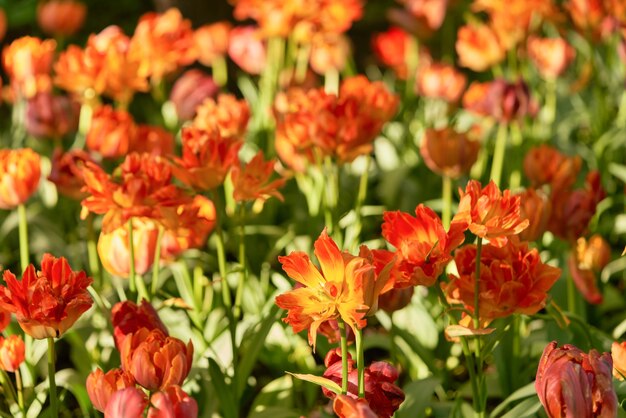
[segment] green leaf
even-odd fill
[[[608,169],[611,174],[619,179],[623,182],[626,183],[626,165],[619,164],[615,163],[611,163],[608,165]]]
[[[272,381],[263,387],[260,392],[254,400],[252,404],[250,417],[257,417],[265,414],[267,410],[274,409],[273,406],[280,405],[282,410],[295,412],[286,408],[292,407],[294,403],[293,394],[293,380],[290,375],[285,375]],[[280,411],[275,411],[280,415]]]
[[[396,414],[396,418],[416,418],[425,417],[425,410],[431,403],[432,396],[435,389],[441,382],[441,380],[435,377],[430,377],[425,379],[414,381],[405,386],[404,390],[406,397]]]
[[[341,394],[342,390],[340,386],[332,380],[319,376],[308,374],[299,374],[287,372],[291,375],[301,380],[307,381],[323,387],[337,394]]]
[[[250,337],[243,339],[250,342],[245,346],[245,350],[238,365],[237,372],[236,390],[239,395],[243,393],[248,378],[252,372],[257,359],[264,345],[265,340],[272,326],[277,321],[279,309],[277,305],[272,305],[270,311],[258,325],[258,331],[254,332]]]
[[[221,412],[224,418],[237,418],[238,414],[238,409],[235,400],[233,396],[233,392],[227,383],[225,377],[216,361],[209,357],[209,373],[211,377],[211,383],[217,394],[220,401]]]
[[[261,411],[251,413],[247,418],[297,418],[303,415],[292,409],[283,407],[274,407],[276,406],[266,408]]]
[[[530,398],[523,401],[517,405],[506,414],[501,416],[501,418],[522,418],[534,416],[535,414],[542,406],[538,398],[534,397],[535,398]]]
[[[524,399],[533,396],[537,402],[539,398],[536,398],[536,391],[535,387],[534,382],[531,382],[514,392],[495,408],[489,417],[494,418],[506,410],[506,409],[510,404],[519,400]]]

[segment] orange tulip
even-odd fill
[[[611,256],[611,249],[608,243],[599,235],[594,235],[587,241],[584,237],[578,238],[575,250],[568,259],[568,266],[573,279],[576,286],[588,303],[595,304],[600,304],[603,300],[602,294],[597,287],[597,274],[609,263]]]
[[[250,115],[250,111],[248,103],[244,100],[237,100],[235,96],[230,94],[219,94],[216,100],[212,98],[208,98],[201,103],[196,109],[196,116],[193,121],[193,126],[202,130],[211,131],[217,129],[222,137],[236,139],[244,139]]]
[[[179,205],[187,203],[190,199],[176,186],[171,183],[172,177],[170,165],[158,156],[135,153],[128,155],[120,167],[121,182],[116,182],[97,165],[92,163],[86,163],[83,173],[86,186],[85,189],[90,195],[81,202],[83,207],[82,216],[86,216],[88,212],[104,214],[102,232],[108,233],[127,223],[130,218],[139,217],[145,217],[167,224],[175,221],[176,209]]]
[[[186,345],[179,339],[167,336],[161,331],[157,329],[150,330],[142,328],[132,334],[126,335],[121,344],[120,353],[123,369],[132,374],[138,384],[151,391],[167,388],[172,385],[182,385],[191,368],[193,357],[193,346],[190,340]]]
[[[162,14],[152,13],[146,13],[140,19],[137,25],[129,47],[130,56],[141,61],[140,74],[152,79],[153,83],[159,82],[164,76],[175,72],[178,68],[192,63],[197,59],[197,54],[191,22],[183,17],[178,9],[171,8]]]
[[[606,1],[600,0],[568,0],[564,5],[566,10],[568,11],[576,27],[586,33],[590,33],[596,37],[600,34],[600,29],[604,20],[608,15],[605,6]]]
[[[34,97],[38,93],[49,93],[52,89],[52,83],[51,72],[56,44],[54,40],[43,40],[33,37],[25,36],[14,41],[3,49],[2,57],[5,70],[10,80],[14,92],[17,97],[27,99]]]
[[[517,194],[521,197],[520,204],[520,214],[522,218],[529,220],[529,226],[519,234],[520,239],[524,241],[535,241],[539,239],[547,229],[549,218],[550,220],[551,206],[548,196],[540,189],[536,190],[532,188],[528,188],[524,192]]]
[[[495,79],[497,80],[483,83],[477,82],[473,82],[464,94],[462,101],[465,108],[470,111],[482,116],[490,116],[500,122],[508,123],[514,120],[519,120],[527,116],[532,116],[536,114],[537,110],[537,103],[531,99],[528,86],[521,80],[515,83],[508,82],[503,79]]]
[[[193,119],[197,112],[197,108],[208,98],[212,98],[219,92],[219,87],[215,82],[212,77],[200,70],[196,69],[192,69],[187,71],[180,76],[174,84],[171,91],[169,99],[174,105],[178,119],[182,122]]]
[[[145,300],[142,300],[140,304],[136,304],[131,301],[117,302],[111,310],[111,320],[114,330],[114,338],[116,347],[120,350],[125,337],[136,332],[141,328],[145,328],[150,331],[156,329],[160,330],[163,334],[168,335],[167,329],[161,320],[153,306]]]
[[[489,26],[482,24],[478,24],[462,26],[458,31],[456,45],[456,50],[459,57],[459,65],[473,70],[479,72],[484,71],[501,62],[505,57],[505,51],[501,45],[495,33]]]
[[[183,128],[182,133],[183,153],[182,158],[175,158],[173,168],[175,176],[181,181],[197,190],[210,190],[222,184],[228,172],[238,161],[238,152],[242,145],[242,141],[227,137],[222,137],[218,131],[205,131],[192,126]]]
[[[97,249],[99,257],[105,270],[111,274],[123,278],[128,278],[130,273],[130,246],[128,234],[128,226],[124,224],[109,232],[100,234],[97,245]],[[154,261],[156,245],[159,233],[158,227],[152,219],[138,217],[133,219],[133,237],[134,265],[136,274],[143,275],[151,268]]]
[[[180,388],[180,386],[170,386],[161,391],[154,393],[150,400],[151,406],[148,411],[147,418],[196,418],[198,415],[198,409],[197,402]]]
[[[618,401],[613,385],[611,373],[613,366],[610,353],[599,354],[596,350],[592,350],[587,354],[576,347],[568,344],[559,348],[554,340],[544,350],[538,368],[535,383],[537,393],[546,413],[549,418],[572,417],[583,417],[587,418],[598,417],[617,418]]]
[[[556,149],[547,145],[540,146],[531,148],[526,155],[523,162],[524,173],[534,187],[539,187],[548,183],[553,190],[559,191],[568,189],[576,182],[576,178],[581,168],[582,161],[580,156],[569,157],[561,153]]]
[[[353,256],[346,252],[341,252],[335,243],[324,230],[314,244],[314,252],[322,269],[317,268],[304,252],[293,252],[287,256],[279,257],[279,261],[288,276],[304,286],[282,294],[276,298],[276,305],[288,311],[288,316],[282,320],[291,325],[295,334],[308,328],[309,343],[315,348],[317,332],[321,324],[329,320],[342,319],[354,332],[366,326],[366,315],[377,302],[378,295],[388,282],[389,274],[376,275],[374,266],[368,259],[361,256]]]
[[[11,209],[25,203],[36,190],[39,184],[41,172],[40,165],[40,156],[29,148],[12,150],[8,149],[0,149],[0,209]]]
[[[145,393],[141,390],[135,387],[127,387],[116,392],[111,396],[105,410],[104,417],[107,418],[144,418],[144,411],[149,404],[149,401]]]
[[[364,399],[355,399],[348,395],[338,395],[333,402],[333,410],[339,418],[378,418],[378,416],[369,406],[368,402]]]
[[[575,190],[553,191],[551,198],[552,209],[550,218],[547,229],[560,238],[572,242],[580,237],[585,235],[590,221],[596,211],[597,205],[606,195],[601,183],[600,174],[596,170],[588,173],[584,188]]]
[[[252,26],[234,27],[230,33],[229,40],[228,55],[239,67],[247,73],[254,75],[260,74],[266,66],[267,56],[266,46],[260,38],[260,33],[257,27]]]
[[[476,161],[481,146],[480,142],[469,139],[466,134],[457,133],[453,128],[444,128],[442,129],[427,129],[424,134],[420,148],[420,153],[428,167],[435,173],[453,178],[457,178],[468,172]]]
[[[87,8],[83,3],[71,0],[53,0],[49,1],[43,0],[38,4],[37,11],[37,20],[39,25],[44,33],[57,37],[66,37],[75,34],[82,26],[86,16]]]
[[[17,320],[24,332],[37,339],[42,339],[52,337],[59,337],[72,326],[79,317],[90,308],[93,302],[87,290],[92,281],[84,271],[74,272],[65,258],[56,258],[49,254],[44,254],[41,265],[42,271],[36,272],[32,264],[27,267],[23,274],[21,282],[17,280],[14,274],[5,269],[3,277],[8,287],[0,286],[0,307],[16,315]]]
[[[232,168],[231,175],[234,189],[233,196],[236,202],[251,201],[258,200],[264,201],[271,197],[284,201],[282,194],[277,190],[285,184],[286,180],[283,177],[270,182],[270,178],[274,172],[275,160],[265,161],[263,152],[259,151],[247,165],[243,166],[236,165]]]
[[[617,379],[621,381],[625,380],[626,374],[626,342],[612,342],[611,355],[613,363],[613,376]]]
[[[444,20],[448,4],[448,0],[399,0],[411,14],[419,20],[424,22],[429,29],[434,31],[440,28]]]
[[[460,98],[465,88],[467,80],[465,75],[459,71],[453,66],[441,63],[433,63],[418,70],[416,85],[417,91],[424,96],[434,98],[440,98],[450,102],[457,102]]]
[[[95,409],[101,412],[105,411],[110,400],[113,394],[118,391],[130,387],[135,387],[135,382],[132,375],[121,369],[113,369],[105,373],[99,368],[89,374],[86,381],[86,389],[89,397]]]
[[[387,241],[397,249],[398,266],[402,279],[395,283],[396,288],[419,285],[428,286],[433,285],[452,257],[450,253],[464,241],[464,232],[467,228],[468,223],[453,221],[450,230],[446,232],[440,219],[433,210],[421,204],[415,208],[416,217],[400,211],[384,212],[383,216],[382,235]]]
[[[52,167],[48,180],[54,183],[59,193],[72,199],[81,200],[88,196],[82,190],[85,185],[83,177],[83,169],[85,164],[89,161],[93,163],[93,159],[85,152],[79,149],[75,149],[64,152],[59,148],[56,148],[52,157]]]
[[[481,265],[479,287],[479,312],[481,325],[486,326],[494,319],[509,316],[516,313],[531,315],[537,312],[545,306],[549,291],[561,274],[561,269],[543,263],[537,250],[528,248],[528,244],[519,242],[516,238],[510,238],[504,246],[498,247],[488,244],[483,247],[481,255]],[[450,275],[450,282],[442,286],[451,302],[462,302],[468,311],[474,312],[476,253],[476,245],[466,245],[455,252],[455,261],[459,275]]]
[[[137,126],[136,135],[132,139],[129,145],[129,152],[146,153],[158,156],[168,156],[173,154],[175,139],[172,133],[159,126],[154,126],[141,124]]]
[[[105,158],[116,158],[124,156],[128,154],[130,145],[134,141],[137,134],[137,128],[132,117],[128,112],[121,110],[114,110],[110,105],[105,105],[95,110],[93,114],[89,131],[87,134],[86,145],[89,150],[97,152]]]
[[[3,331],[7,328],[11,321],[11,313],[1,308],[0,309],[0,333],[5,332]]]
[[[20,335],[12,335],[6,338],[0,336],[0,369],[9,372],[16,372],[25,359],[25,344]]]
[[[201,195],[196,195],[191,203],[179,206],[177,210],[177,223],[167,228],[164,233],[161,245],[161,259],[167,261],[174,259],[181,253],[191,248],[199,248],[204,245],[209,234],[213,230],[216,220],[216,211],[213,202]]]
[[[92,94],[104,94],[123,104],[128,104],[135,91],[148,91],[148,84],[145,76],[140,73],[140,61],[129,54],[130,40],[118,26],[109,26],[97,34],[91,34],[84,50],[71,44],[67,50],[61,53],[55,65],[56,78],[55,83],[61,88],[81,96]]]
[[[324,33],[322,34],[316,34],[311,41],[311,47],[309,61],[311,69],[319,75],[323,75],[331,71],[336,71],[340,72],[345,69],[347,62],[347,57],[351,55],[351,49],[348,37],[342,34],[330,34]]]
[[[229,40],[229,36],[232,25],[228,22],[224,21],[202,26],[194,32],[194,40],[198,54],[198,61],[206,66],[211,66],[217,58],[225,56],[228,50]]]
[[[520,205],[521,201],[520,196],[511,196],[509,190],[500,191],[497,185],[492,181],[483,188],[477,180],[470,180],[467,185],[465,191],[459,190],[461,198],[457,214],[453,217],[453,222],[467,222],[472,233],[479,237],[488,239],[491,245],[498,247],[505,245],[509,236],[518,234],[529,226],[529,220],[521,217]]]
[[[372,47],[375,54],[379,61],[384,65],[393,69],[397,76],[401,79],[406,79],[408,74],[406,62],[406,52],[409,42],[409,35],[402,29],[398,27],[391,27],[385,32],[374,35],[372,39]]]
[[[527,39],[527,46],[529,57],[542,76],[547,79],[555,79],[563,73],[575,57],[575,50],[567,41],[561,38],[541,38],[532,36]]]

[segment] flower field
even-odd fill
[[[0,417],[223,418],[391,418],[439,417],[522,418],[626,417],[626,3],[622,0],[341,0],[120,1],[115,7],[99,0],[0,0],[0,390]]]

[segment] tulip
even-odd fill
[[[97,245],[97,251],[103,266],[110,274],[124,278],[128,278],[130,273],[130,244],[127,224],[121,226],[107,233],[102,232],[99,237]],[[154,261],[155,251],[159,230],[157,225],[151,220],[147,218],[133,218],[133,235],[134,265],[136,274],[143,275],[150,269]]]
[[[394,384],[399,375],[398,371],[388,363],[377,361],[366,367],[364,372],[365,386],[365,399],[376,416],[383,418],[387,418],[391,417],[405,399],[405,395],[401,389]],[[342,377],[342,354],[340,349],[333,349],[326,355],[325,360],[326,371],[323,376],[340,384]],[[348,352],[348,397],[356,398],[357,388],[357,371],[351,358]],[[323,388],[323,392],[326,397],[333,399],[337,396],[335,393]]]
[[[271,197],[284,201],[282,194],[277,190],[285,184],[286,180],[283,177],[270,182],[270,178],[274,172],[275,160],[265,161],[263,152],[259,151],[244,167],[237,165],[232,168],[231,177],[234,189],[233,196],[236,202],[260,200],[264,201]]]
[[[229,37],[232,26],[229,22],[224,21],[202,26],[194,32],[194,39],[198,53],[198,61],[206,66],[211,66],[219,57],[223,57],[228,51]]]
[[[333,402],[333,410],[339,418],[377,418],[378,416],[369,406],[369,405],[365,399],[355,399],[348,395],[338,395]]]
[[[179,67],[189,65],[197,59],[197,53],[191,21],[184,18],[178,9],[171,8],[162,14],[154,13],[146,13],[139,20],[129,46],[129,54],[140,62],[139,73],[152,79],[153,84],[160,82],[164,76],[175,72]]]
[[[34,97],[39,93],[49,93],[52,89],[52,80],[50,75],[56,46],[55,40],[41,40],[37,38],[28,36],[17,39],[3,49],[2,56],[3,64],[6,72],[9,77],[13,90],[18,98],[28,99]]]
[[[393,69],[400,79],[406,79],[408,71],[406,63],[406,50],[409,44],[409,35],[402,29],[398,27],[391,27],[385,32],[374,35],[372,39],[372,49],[378,60],[384,65]]]
[[[459,190],[461,198],[457,214],[453,217],[453,222],[466,222],[469,226],[469,230],[478,237],[488,239],[493,246],[502,246],[506,244],[507,237],[518,234],[529,226],[529,220],[521,217],[520,202],[520,196],[511,196],[509,190],[500,191],[497,185],[492,181],[483,188],[477,180],[470,180],[467,185],[465,191]]]
[[[3,277],[7,286],[0,286],[0,307],[15,314],[18,322],[24,332],[37,339],[52,338],[58,338],[68,330],[82,314],[90,308],[93,302],[87,288],[92,283],[92,279],[88,277],[84,271],[74,272],[65,258],[56,258],[49,254],[44,254],[41,264],[42,271],[37,272],[32,264],[27,267],[20,282],[10,270],[5,270]]]
[[[473,70],[479,72],[484,71],[501,62],[505,57],[505,51],[501,45],[495,32],[487,25],[482,24],[480,25],[470,25],[462,26],[458,31],[456,45],[456,50],[459,57],[459,65]]]
[[[550,216],[551,210],[550,200],[541,189],[536,190],[532,188],[528,188],[523,192],[519,194],[520,198],[520,216],[525,219],[529,219],[529,227],[519,233],[520,239],[524,241],[535,241],[539,239],[546,230]]]
[[[488,244],[483,246],[480,261],[481,265],[478,292],[480,323],[486,327],[493,319],[509,316],[516,313],[531,315],[542,309],[546,303],[548,292],[561,275],[561,269],[543,263],[537,249],[528,249],[528,244],[519,242],[518,238],[510,238],[504,246],[498,247]],[[450,283],[442,285],[450,302],[462,302],[469,312],[475,312],[476,270],[476,245],[466,245],[455,252],[455,262],[459,275],[450,275]]]
[[[87,8],[85,4],[71,0],[54,0],[48,1],[44,0],[39,2],[37,9],[37,20],[39,25],[44,33],[57,37],[66,37],[75,34],[82,26],[86,16]]]
[[[154,126],[141,124],[137,126],[136,135],[130,143],[129,152],[146,153],[156,156],[168,156],[173,154],[175,140],[173,134],[160,126]]]
[[[6,338],[0,336],[0,369],[9,372],[16,372],[25,359],[25,344],[20,335],[12,335]]]
[[[86,388],[90,399],[95,409],[104,413],[113,394],[120,390],[131,387],[135,388],[135,382],[133,376],[121,369],[114,369],[105,373],[99,368],[89,374],[86,381]]]
[[[238,100],[234,95],[228,94],[220,94],[216,99],[210,98],[206,99],[196,109],[196,116],[193,121],[193,126],[201,130],[210,131],[217,129],[222,137],[230,139],[236,139],[243,140],[246,132],[248,123],[250,116],[250,109],[248,103],[244,100]]]
[[[121,110],[114,110],[111,106],[105,105],[95,110],[93,114],[89,131],[87,134],[86,145],[89,150],[97,152],[105,158],[116,158],[124,156],[129,152],[130,145],[135,139],[137,132],[137,128],[132,117],[128,112]]]
[[[282,320],[291,325],[295,334],[308,328],[309,344],[315,347],[317,332],[321,324],[330,320],[343,320],[355,334],[366,325],[365,315],[376,306],[378,295],[388,282],[389,273],[377,275],[374,266],[369,259],[363,256],[363,251],[358,257],[345,252],[341,252],[335,243],[324,230],[314,244],[314,252],[322,268],[316,267],[304,252],[293,252],[287,256],[279,257],[279,261],[288,276],[304,286],[284,293],[276,297],[276,305],[288,311],[288,316]]]
[[[3,8],[0,8],[0,41],[2,41],[3,40],[6,33],[7,27],[7,21],[6,14]]]
[[[7,328],[11,321],[11,313],[1,308],[0,309],[0,333],[5,332],[3,331]]]
[[[446,232],[440,219],[431,209],[421,204],[415,208],[416,217],[400,211],[388,211],[383,214],[382,236],[397,249],[398,267],[404,282],[411,285],[432,286],[441,274],[452,257],[450,253],[464,241],[464,232],[467,227],[467,223],[454,221],[451,225],[450,230]]]
[[[569,157],[561,153],[556,149],[547,145],[531,148],[524,158],[523,165],[524,173],[534,187],[539,187],[548,183],[553,190],[560,192],[569,188],[576,182],[576,178],[581,168],[582,161],[579,156]]]
[[[462,134],[458,133],[451,128],[446,128],[442,129],[427,129],[422,140],[420,148],[420,152],[427,166],[435,173],[453,178],[457,178],[468,172],[476,161],[481,146],[480,142],[469,139],[466,134]]]
[[[136,333],[125,335],[120,348],[120,354],[122,362],[122,368],[132,374],[138,384],[151,391],[167,388],[172,385],[181,385],[189,373],[193,358],[193,346],[190,340],[186,346],[180,339],[168,336],[158,329],[149,330],[141,327]]]
[[[345,35],[337,34],[319,34],[314,36],[311,42],[311,48],[309,61],[312,70],[319,75],[323,75],[332,72],[340,72],[345,68],[347,61],[347,57],[350,56],[351,50],[349,40]]]
[[[148,399],[143,391],[135,387],[127,387],[116,392],[111,396],[104,413],[104,418],[143,418],[145,410],[149,403]]]
[[[143,327],[150,331],[155,329],[160,330],[163,334],[167,336],[168,332],[153,306],[145,300],[142,300],[140,304],[138,305],[131,301],[118,302],[111,310],[111,320],[114,330],[114,338],[116,347],[121,350],[121,345],[125,337],[138,331]]]
[[[212,98],[219,92],[219,87],[215,82],[211,76],[197,69],[193,69],[187,71],[181,75],[173,85],[170,95],[170,101],[173,103],[176,110],[177,116],[180,121],[185,121],[193,119],[196,114],[197,109],[204,100],[208,98]]]
[[[29,134],[39,138],[43,138],[60,139],[69,133],[73,133],[78,129],[79,107],[78,103],[65,96],[54,96],[48,93],[39,93],[27,102],[26,111],[25,128]]]
[[[626,342],[612,342],[611,355],[613,363],[613,376],[617,379],[621,381],[625,380],[626,374]]]
[[[235,63],[246,72],[252,75],[260,74],[266,66],[267,56],[266,47],[259,37],[259,29],[253,26],[244,26],[242,27],[236,27],[231,30],[229,40],[228,54]]]
[[[532,36],[527,39],[527,46],[529,57],[542,76],[547,79],[555,79],[564,72],[575,57],[575,51],[573,47],[567,43],[567,41],[561,38],[541,38]]]
[[[467,80],[464,74],[458,71],[455,67],[441,63],[432,63],[432,64],[421,68],[418,72],[416,83],[417,91],[424,96],[434,98],[440,98],[450,102],[457,102],[460,98],[465,88]]]
[[[568,258],[568,266],[573,279],[576,286],[586,300],[592,304],[599,304],[603,302],[603,297],[597,286],[598,274],[610,260],[611,254],[611,250],[609,245],[600,235],[594,235],[587,241],[583,236],[577,240],[575,251]]]
[[[148,411],[147,418],[196,418],[198,415],[198,407],[196,401],[181,389],[180,386],[169,386],[162,391],[154,393],[150,400],[151,406]]]
[[[0,149],[0,209],[12,209],[26,202],[38,187],[41,173],[40,164],[40,156],[29,148],[12,150],[8,149]]]
[[[587,354],[574,346],[567,344],[559,348],[556,342],[552,342],[545,348],[540,361],[536,376],[535,387],[540,400],[549,418],[571,417],[590,418],[594,417],[613,418],[617,416],[617,397],[613,388],[612,377],[613,362],[609,353],[598,354],[594,349]]]
[[[85,152],[79,149],[75,149],[64,152],[59,148],[56,148],[52,157],[52,167],[48,180],[55,184],[59,193],[72,199],[81,200],[88,195],[81,190],[85,184],[82,171],[85,163],[89,161],[93,162],[92,158]]]

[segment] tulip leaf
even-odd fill
[[[508,406],[512,403],[522,399],[528,398],[536,395],[536,391],[534,381],[524,386],[514,392],[495,408],[489,417],[493,418],[497,417],[500,413],[504,412]],[[534,399],[538,401],[538,397]]]
[[[209,357],[209,373],[211,377],[211,382],[220,401],[221,411],[224,418],[236,418],[238,415],[238,410],[236,402],[233,396],[233,392],[227,383],[225,377],[216,361]]]
[[[406,395],[405,401],[401,405],[395,416],[398,418],[416,418],[425,417],[426,409],[431,403],[433,393],[435,389],[441,382],[441,380],[435,377],[430,377],[425,379],[414,381],[405,386],[403,389]]]
[[[279,309],[277,305],[272,305],[269,312],[258,325],[258,331],[248,338],[243,339],[250,342],[245,346],[245,350],[238,365],[237,372],[236,389],[238,394],[243,393],[248,378],[252,372],[257,359],[264,345],[265,340],[273,324],[276,322]]]
[[[297,378],[323,387],[337,394],[341,394],[342,390],[338,384],[331,380],[323,377],[310,374],[299,374],[287,372],[289,374]]]
[[[504,415],[499,418],[522,418],[534,416],[536,412],[540,409],[542,405],[537,397],[533,397],[535,398],[530,398],[523,401],[517,405]]]

